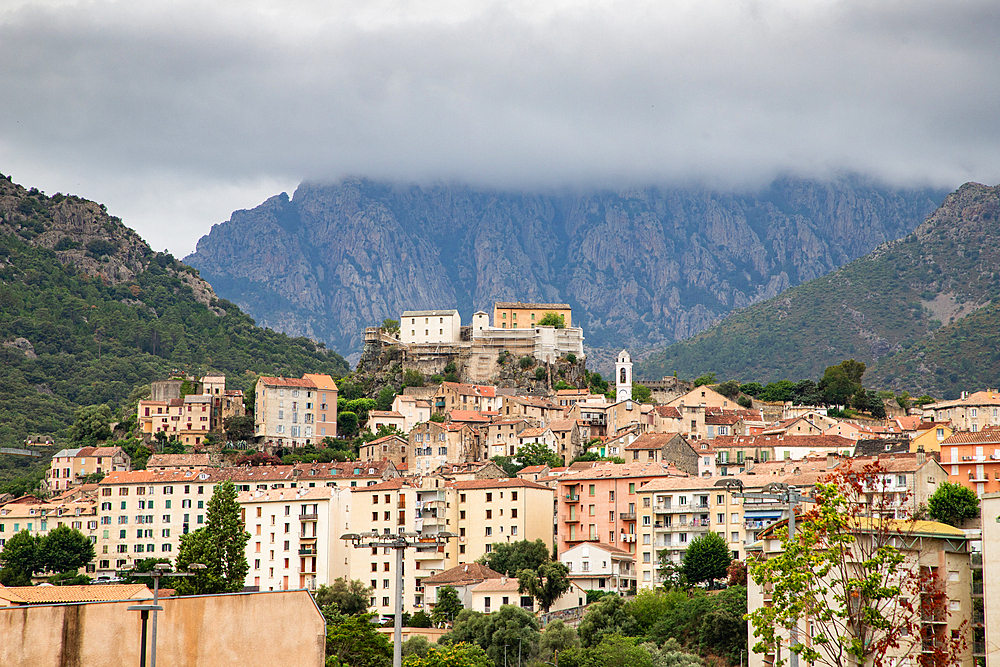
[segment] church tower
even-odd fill
[[[632,400],[632,363],[629,353],[623,349],[619,354],[617,358],[615,370],[616,388],[616,399],[618,402]]]

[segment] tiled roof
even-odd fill
[[[61,586],[44,585],[36,586],[4,587],[0,584],[0,598],[8,600],[14,604],[43,604],[148,599],[153,597],[152,593],[144,584],[111,584],[109,585],[83,585]]]
[[[101,457],[108,456],[113,456],[118,453],[123,453],[122,447],[99,447],[95,449],[91,456]]]
[[[655,412],[660,416],[666,418],[681,418],[681,414],[676,407],[668,406],[663,406],[659,405],[654,407]]]
[[[384,436],[375,440],[370,441],[361,445],[362,447],[367,446],[380,444],[393,439],[402,440],[405,444],[406,440],[405,438],[397,434],[389,434],[391,435]]]
[[[335,381],[329,375],[323,374],[307,374],[302,375],[304,379],[308,379],[313,381],[317,389],[321,391],[338,391]]]
[[[472,410],[452,410],[448,412],[452,421],[466,422],[473,421],[486,423],[490,421],[489,417],[483,415],[481,412]]]
[[[549,422],[548,426],[553,432],[566,431],[571,431],[575,425],[575,421],[571,419],[561,419],[557,420],[553,420]]]
[[[665,445],[679,435],[676,433],[646,433],[638,437],[630,444],[625,447],[626,450],[653,450],[660,449]]]
[[[499,479],[487,479],[479,480],[457,481],[450,483],[452,487],[459,490],[466,489],[510,488],[519,488],[542,489],[549,490],[549,487],[544,486],[531,481],[515,478],[503,478]]]
[[[938,410],[953,407],[988,405],[1000,405],[1000,392],[992,390],[973,392],[965,398],[963,398],[929,404],[924,406],[924,410]]]
[[[952,435],[941,442],[941,445],[982,444],[991,444],[1000,443],[1000,427],[987,427],[977,432],[965,431],[957,432]]]
[[[763,434],[761,435],[737,436],[720,436],[715,439],[715,447],[720,448],[729,446],[742,447],[776,447],[780,446],[801,448],[810,447],[819,449],[842,448],[851,448],[855,446],[855,441],[838,435],[785,435]]]
[[[502,576],[486,579],[474,587],[473,591],[483,592],[496,591],[502,591],[506,592],[511,591],[517,592],[520,586],[519,581],[515,576],[505,577]]]
[[[495,308],[508,309],[530,309],[539,310],[543,309],[556,310],[571,310],[570,304],[558,303],[537,303],[515,302],[495,302]]]
[[[168,470],[116,471],[108,473],[100,485],[152,483],[218,483],[223,481],[250,482],[263,480],[278,481],[295,481],[300,478],[305,479],[332,479],[358,477],[362,478],[381,477],[393,464],[385,459],[365,461],[331,462],[325,463],[298,463],[294,465],[259,466],[235,466],[202,470]]]
[[[470,384],[449,382],[442,382],[442,389],[447,388],[452,390],[461,395],[468,395],[486,397],[492,398],[496,396],[496,386],[490,386],[474,385]]]
[[[208,467],[210,464],[210,458],[208,454],[152,454],[147,463],[147,468],[162,467],[178,467],[199,466]]]
[[[267,386],[272,386],[315,389],[316,385],[314,381],[308,378],[302,379],[278,377],[261,376],[258,380],[263,382]]]
[[[468,584],[494,578],[499,578],[503,575],[484,565],[474,562],[467,564],[459,565],[427,578],[421,580],[422,585]]]
[[[519,438],[541,437],[547,431],[550,429],[546,427],[547,428],[527,428],[521,431],[518,435]]]
[[[549,466],[543,465],[536,465],[532,466],[529,466],[522,469],[517,474],[531,474],[540,473],[544,471]]]
[[[369,418],[375,417],[392,418],[398,418],[402,419],[404,417],[401,413],[393,411],[383,411],[373,410],[368,412]]]
[[[585,480],[605,478],[654,477],[672,475],[685,476],[685,473],[679,472],[675,466],[662,462],[646,462],[642,463],[631,463],[621,464],[603,463],[588,470],[584,470],[559,477],[560,482],[572,482]]]

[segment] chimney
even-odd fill
[[[827,469],[831,469],[836,467],[839,463],[838,459],[838,455],[835,453],[828,453],[826,459],[827,457]]]

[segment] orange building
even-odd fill
[[[568,304],[550,303],[496,302],[494,306],[493,327],[503,329],[532,328],[542,320],[546,313],[554,313],[563,316],[566,328],[572,326],[571,313],[571,308]]]
[[[948,472],[950,482],[961,484],[971,489],[981,496],[985,493],[994,493],[1000,491],[1000,427],[987,427],[977,432],[965,431],[955,433],[941,442],[941,464]]]

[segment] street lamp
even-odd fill
[[[169,564],[165,563],[156,563],[153,567],[151,572],[140,573],[134,572],[128,572],[131,577],[152,577],[154,584],[154,597],[151,605],[133,605],[126,608],[130,611],[140,611],[142,624],[140,662],[140,667],[146,667],[146,643],[147,621],[150,611],[153,611],[151,633],[150,667],[156,667],[157,611],[162,611],[163,607],[158,604],[159,582],[160,578],[165,576],[172,577],[181,577],[194,576],[194,573],[168,572]],[[206,565],[199,563],[191,563],[188,567],[192,570],[201,570],[206,569]]]
[[[383,533],[373,531],[364,533],[345,533],[340,538],[353,544],[353,548],[390,548],[395,550],[396,570],[396,587],[394,623],[393,667],[401,667],[401,641],[403,588],[403,556],[405,549],[412,547],[446,545],[450,538],[457,537],[454,533],[444,531],[431,534],[425,534],[413,532]]]

